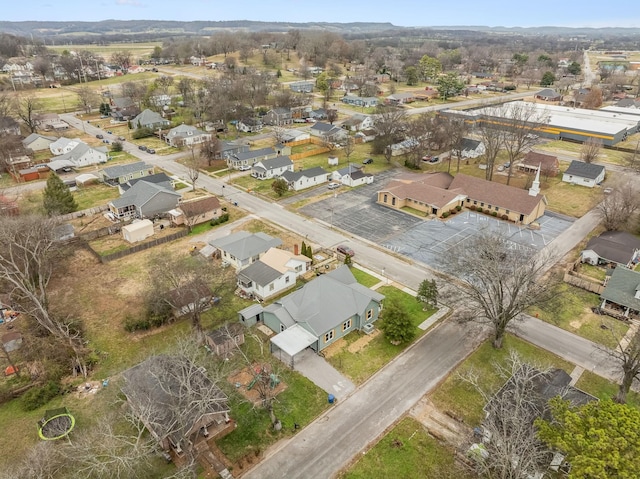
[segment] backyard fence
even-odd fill
[[[143,243],[137,245],[130,248],[105,255],[101,255],[89,246],[89,247],[100,260],[102,263],[106,263],[153,247],[181,238],[190,234],[186,228],[175,233]]]
[[[580,274],[576,270],[579,268],[580,262],[578,261],[568,268],[564,275],[564,282],[577,287],[597,294],[601,294],[605,288],[601,283],[588,276]]]

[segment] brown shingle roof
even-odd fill
[[[186,202],[179,205],[180,210],[184,213],[186,217],[192,217],[200,215],[210,211],[217,210],[220,206],[220,201],[215,197],[211,196],[200,199]]]
[[[522,164],[528,166],[532,167],[536,167],[541,166],[542,171],[554,169],[558,170],[558,159],[556,156],[548,155],[532,151],[529,151],[522,160]]]
[[[407,183],[403,181],[391,181],[386,189],[389,193],[401,199],[407,199],[407,198],[439,208],[443,207],[452,202],[458,196],[458,192],[453,192],[443,188],[423,182],[419,182]]]
[[[539,194],[535,196],[531,196],[527,190],[505,185],[497,182],[492,182],[482,179],[462,174],[456,175],[449,188],[450,190],[459,189],[463,191],[470,199],[483,202],[488,205],[496,206],[523,214],[527,215],[533,212],[544,196]]]

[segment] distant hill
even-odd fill
[[[576,28],[551,26],[529,27],[447,26],[400,27],[388,22],[379,23],[365,22],[340,23],[336,22],[313,22],[301,23],[246,21],[200,21],[186,22],[182,21],[122,20],[106,20],[98,22],[64,22],[32,21],[16,22],[0,21],[0,32],[23,36],[32,36],[47,40],[61,40],[59,43],[82,39],[94,38],[105,40],[156,40],[171,36],[195,36],[210,35],[218,31],[231,30],[253,32],[286,32],[292,29],[329,31],[353,37],[362,36],[372,36],[386,32],[397,32],[423,30],[480,32],[502,34],[532,35],[583,36],[590,38],[599,38],[617,36],[631,36],[640,35],[640,28]]]

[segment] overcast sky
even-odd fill
[[[297,22],[321,21],[326,22],[388,22],[401,26],[482,25],[491,26],[524,26],[617,27],[640,27],[640,8],[636,0],[619,0],[615,2],[605,2],[593,0],[542,0],[538,1],[500,0],[458,0],[454,1],[400,0],[227,0],[2,0],[1,20],[16,21],[38,20],[65,21],[96,21],[108,19],[130,20],[134,19],[191,21],[196,20],[243,20]]]

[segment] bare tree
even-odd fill
[[[602,141],[598,139],[594,138],[590,138],[583,143],[580,153],[580,159],[586,163],[591,163],[597,159],[602,149]]]
[[[208,166],[211,166],[212,162],[220,158],[220,149],[221,147],[220,142],[216,136],[212,135],[211,137],[201,144],[200,151],[200,156],[206,160]]]
[[[16,114],[25,124],[31,133],[36,133],[39,123],[36,116],[36,112],[40,107],[40,102],[32,95],[28,95],[26,96],[19,96],[15,98],[14,110]]]
[[[476,130],[480,137],[485,147],[484,159],[487,167],[485,171],[485,179],[491,182],[496,159],[503,145],[504,137],[504,131],[493,122],[489,121],[481,121],[478,125]],[[486,107],[487,116],[492,117],[497,116],[501,113],[499,107]]]
[[[285,138],[286,138],[286,128],[279,126],[273,126],[272,129],[272,133],[271,133],[275,144],[281,144],[283,143]]]
[[[615,337],[617,344],[615,350],[604,350],[615,360],[619,363],[622,371],[622,380],[618,387],[618,391],[615,397],[615,401],[622,404],[626,404],[627,396],[635,379],[640,379],[640,333],[636,332],[633,336],[630,341],[626,341],[625,338]]]
[[[548,369],[527,364],[515,353],[511,353],[507,365],[494,364],[497,374],[504,382],[503,387],[496,393],[486,390],[479,378],[473,371],[460,377],[464,381],[469,382],[482,396],[485,401],[485,417],[483,427],[490,439],[484,446],[488,454],[486,458],[479,454],[474,457],[477,470],[481,476],[494,479],[518,479],[532,475],[548,466],[549,449],[539,440],[535,420],[542,416],[548,409],[547,400],[536,387],[550,379],[550,373]]]
[[[341,144],[343,148],[343,152],[348,164],[350,156],[354,153],[356,144],[355,143],[355,139],[351,136],[349,134]]]
[[[200,170],[203,166],[204,161],[200,153],[196,154],[196,149],[194,145],[190,145],[190,149],[191,155],[185,159],[185,165],[187,168],[187,175],[192,184],[193,191],[196,192],[196,182],[200,174]]]
[[[603,99],[603,93],[601,89],[594,86],[586,95],[583,102],[582,106],[587,109],[598,109],[602,105]]]
[[[612,231],[624,229],[628,224],[630,219],[633,215],[640,207],[640,198],[637,194],[633,182],[629,181],[619,182],[613,185],[611,193],[607,195],[601,203],[597,205],[596,210],[602,221],[604,226],[608,231]]]
[[[540,127],[549,121],[547,113],[538,109],[535,104],[520,102],[511,102],[502,106],[503,113],[501,122],[504,133],[503,145],[508,155],[509,161],[512,167],[508,168],[507,185],[510,183],[512,173],[515,169],[513,166],[520,155],[529,150],[536,143],[538,135],[536,134]]]
[[[0,472],[0,479],[57,479],[65,468],[63,459],[58,450],[57,445],[49,441],[42,441],[37,443],[23,455],[17,463],[2,468]]]
[[[119,51],[114,52],[111,56],[111,62],[121,68],[125,75],[128,71],[128,70],[132,64],[133,57],[131,52],[127,50]]]
[[[74,374],[79,371],[86,377],[85,348],[80,326],[64,313],[52,311],[49,299],[48,286],[54,270],[63,253],[63,248],[55,237],[56,220],[37,216],[3,217],[3,226],[0,230],[0,282],[11,297],[14,309],[30,317],[44,330],[62,345],[72,350],[74,359],[73,368]]]
[[[459,245],[452,257],[450,272],[459,278],[459,282],[451,283],[458,293],[457,300],[460,306],[461,321],[475,321],[487,324],[493,329],[493,348],[501,348],[508,325],[531,307],[543,304],[555,294],[555,280],[546,277],[541,281],[541,277],[553,260],[543,252],[539,253],[532,249],[521,249],[502,234],[485,231],[474,238]]]
[[[378,106],[374,125],[377,135],[373,142],[373,153],[383,153],[389,163],[391,160],[391,150],[390,146],[397,140],[398,135],[406,126],[406,112],[402,109],[391,106]]]
[[[78,96],[79,103],[79,107],[85,111],[85,113],[89,114],[95,108],[100,105],[100,98],[97,93],[87,86],[82,86],[74,90]]]

